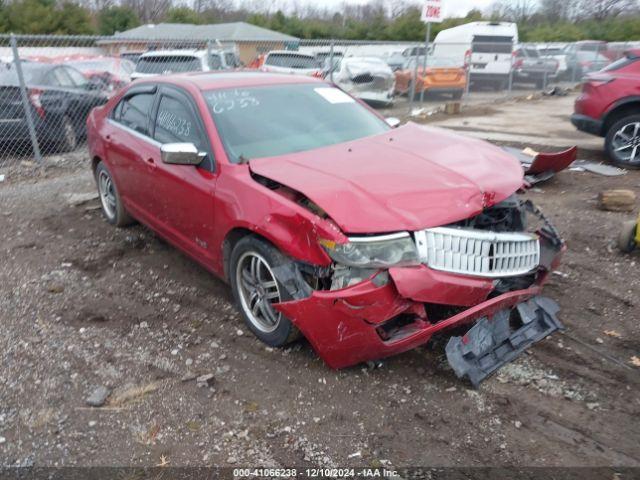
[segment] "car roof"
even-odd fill
[[[141,55],[141,58],[153,57],[158,56],[178,56],[197,57],[201,57],[206,56],[208,50],[184,49],[175,49],[173,50],[157,50],[146,52]],[[212,54],[221,52],[217,49],[211,49]]]
[[[148,82],[167,83],[185,87],[194,86],[201,91],[230,88],[293,84],[321,84],[326,83],[319,79],[307,76],[290,74],[268,73],[255,70],[247,70],[179,73],[163,76],[155,76],[143,81]],[[142,80],[134,82],[133,86],[142,82]]]
[[[302,56],[306,56],[311,58],[315,58],[313,54],[298,51],[288,50],[273,50],[269,52],[268,51],[267,56],[273,54],[283,55]]]

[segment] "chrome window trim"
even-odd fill
[[[107,122],[112,125],[117,127],[137,137],[138,138],[143,140],[150,144],[159,148],[163,145],[154,139],[131,128],[111,118],[107,118]]]

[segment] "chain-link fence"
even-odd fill
[[[433,42],[426,48],[424,43],[378,42],[334,40],[250,40],[190,39],[186,25],[185,38],[131,38],[120,35],[105,37],[0,35],[0,170],[22,162],[40,164],[61,155],[85,156],[86,119],[92,108],[105,103],[123,87],[139,79],[176,72],[227,70],[242,68],[289,74],[309,75],[325,79],[390,116],[404,116],[435,109],[447,102],[486,103],[558,85],[569,86],[579,82],[584,75],[602,69],[636,44],[606,44],[602,42],[581,42],[569,44],[514,44],[508,41]]]

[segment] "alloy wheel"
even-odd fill
[[[619,161],[634,164],[640,162],[640,122],[633,122],[624,125],[615,133],[611,142],[613,150]]]
[[[251,251],[243,254],[237,262],[236,271],[236,281],[241,307],[249,320],[257,329],[265,333],[273,332],[278,328],[281,318],[281,313],[276,311],[271,304],[281,302],[281,296],[277,282],[270,267],[265,259],[258,253]]]
[[[109,174],[105,170],[99,172],[98,183],[99,194],[103,209],[107,217],[111,220],[115,218],[116,214],[116,198],[112,180]]]

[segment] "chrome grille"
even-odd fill
[[[539,265],[540,255],[539,241],[537,236],[525,233],[497,232],[440,227],[417,232],[415,234],[417,248],[422,262],[434,269],[455,273],[487,277],[500,277],[521,275],[530,272]]]

